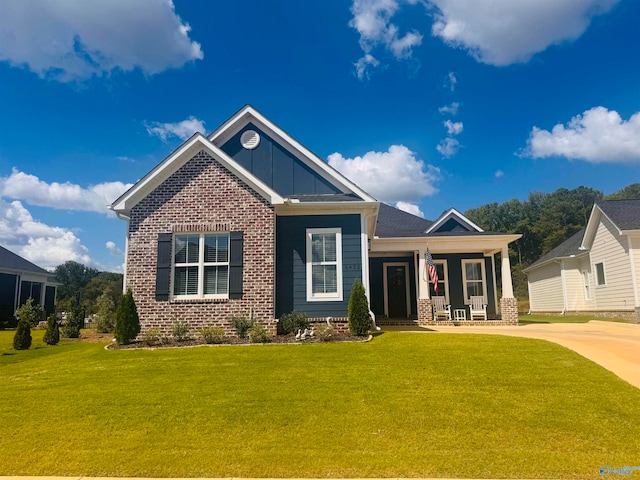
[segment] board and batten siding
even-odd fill
[[[564,309],[564,305],[560,263],[553,262],[533,270],[528,273],[528,284],[529,290],[530,308],[532,312],[559,312]]]
[[[605,277],[606,285],[602,286],[596,286],[593,290],[596,311],[634,310],[634,296],[630,262],[628,252],[628,242],[626,237],[618,234],[616,227],[604,216],[602,215],[596,231],[590,252],[593,276],[596,276],[594,264],[604,262]]]
[[[338,215],[278,216],[276,222],[276,318],[293,311],[304,312],[310,317],[346,317],[349,299],[353,283],[356,278],[362,280],[361,223],[359,214]],[[343,301],[307,301],[306,266],[306,231],[310,228],[340,228],[342,235],[342,265]]]

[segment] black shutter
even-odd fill
[[[156,281],[156,288],[155,297],[157,301],[168,301],[170,293],[171,262],[172,240],[172,233],[158,233],[158,251],[157,258]]]
[[[238,299],[242,298],[243,288],[243,232],[239,231],[232,231],[230,234],[230,250],[229,273],[229,299]]]

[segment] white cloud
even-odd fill
[[[463,130],[463,123],[461,122],[453,122],[450,120],[446,120],[443,124],[447,130],[448,135],[456,135],[460,134]]]
[[[150,135],[155,135],[166,141],[168,137],[174,136],[184,140],[186,140],[196,132],[205,133],[204,122],[192,116],[180,122],[174,123],[169,123],[151,122],[145,124],[147,131]]]
[[[449,105],[443,106],[438,109],[439,113],[443,114],[449,114],[453,116],[457,115],[460,105],[458,102],[454,102]]]
[[[543,130],[534,126],[522,155],[534,158],[542,158],[554,156],[561,156],[570,159],[579,159],[594,163],[617,162],[640,162],[640,112],[636,112],[626,121],[621,118],[618,112],[599,106],[586,111],[581,115],[574,116],[566,125],[556,124],[551,131]]]
[[[363,189],[382,201],[387,202],[417,202],[420,198],[433,194],[437,191],[434,185],[440,178],[439,169],[430,165],[426,165],[422,160],[416,158],[415,153],[403,145],[391,145],[387,152],[380,152],[370,151],[363,155],[352,158],[345,158],[339,153],[334,153],[328,156],[328,163],[347,177],[357,182]]]
[[[620,0],[493,0],[489,2],[462,0],[429,0],[430,4],[437,7],[432,28],[432,34],[451,46],[465,49],[478,61],[489,64],[499,66],[528,61],[535,53],[543,51],[551,45],[574,40],[581,36],[594,16],[608,12]]]
[[[504,172],[501,170],[497,170],[494,174],[495,178],[500,178],[504,176]]]
[[[441,153],[444,158],[449,158],[455,155],[458,151],[460,147],[459,141],[451,137],[447,137],[440,142],[436,147],[436,150]]]
[[[417,216],[424,218],[424,214],[420,209],[418,205],[410,203],[404,202],[397,202],[396,204],[396,208],[399,208],[398,209]]]
[[[375,48],[380,47],[391,53],[396,60],[406,60],[412,57],[414,47],[421,45],[423,36],[416,30],[400,35],[398,27],[390,21],[399,8],[399,0],[354,0],[351,9],[353,17],[348,25],[357,30],[360,35],[359,44],[365,55],[355,64],[357,77],[361,79],[369,77],[358,72],[364,68],[364,72],[379,65],[379,61],[372,57],[371,53]],[[408,3],[416,3],[414,0]],[[369,55],[369,61],[365,61]],[[375,60],[377,63],[372,62],[371,59]]]
[[[171,68],[179,68],[189,62],[204,58],[200,44],[189,39],[190,27],[176,14],[172,0],[147,0],[143,2],[126,0],[90,1],[55,0],[1,1],[0,12],[0,61],[6,61],[15,66],[25,65],[42,78],[46,77],[64,82],[85,80],[95,75],[100,76],[116,70],[129,71],[139,68],[146,74],[152,75]]]
[[[356,75],[359,80],[368,80],[371,75],[370,70],[374,69],[380,65],[380,62],[374,57],[370,54],[366,54],[358,60],[354,65],[356,69]]]
[[[86,265],[97,266],[90,256],[88,250],[73,232],[65,228],[49,226],[34,219],[26,208],[18,200],[10,203],[0,199],[0,243],[8,249],[45,269],[51,269],[69,260],[73,260]]]
[[[125,184],[121,182],[107,182],[83,188],[78,185],[67,182],[63,183],[47,183],[34,176],[20,171],[14,168],[8,177],[0,177],[0,196],[19,200],[23,200],[32,205],[50,207],[58,209],[89,211],[108,213],[107,205],[110,204],[129,188],[132,184]]]
[[[446,88],[452,93],[455,91],[458,80],[454,72],[449,72],[446,78],[445,83]]]
[[[114,242],[112,241],[107,241],[105,245],[105,246],[113,256],[124,258],[124,252],[118,248]]]

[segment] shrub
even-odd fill
[[[94,323],[96,331],[100,333],[110,333],[114,331],[115,325],[115,304],[111,296],[104,292],[97,300],[97,312],[95,318],[95,323]]]
[[[59,323],[55,314],[50,314],[47,320],[46,332],[43,338],[44,342],[49,345],[55,345],[59,343],[60,337]]]
[[[84,317],[84,310],[79,306],[73,306],[67,316],[65,324],[63,327],[63,335],[67,338],[79,338],[82,325]]]
[[[321,324],[316,326],[314,330],[317,337],[322,341],[331,341],[335,337],[337,332],[333,326],[326,324]]]
[[[284,335],[301,330],[308,329],[310,325],[307,314],[303,312],[296,312],[294,311],[289,313],[282,315],[278,322],[278,334]]]
[[[18,323],[15,335],[13,341],[13,346],[15,350],[25,350],[30,348],[32,341],[31,333],[30,329],[30,325],[26,318],[21,318]]]
[[[129,344],[140,332],[140,324],[136,306],[131,289],[128,289],[126,294],[122,297],[116,313],[115,337],[118,344]]]
[[[253,320],[247,317],[243,316],[236,316],[231,318],[231,322],[232,327],[236,330],[240,338],[246,338],[248,331],[256,324]]]
[[[224,328],[220,327],[205,327],[200,330],[200,333],[204,339],[207,344],[220,344],[225,342],[225,333]]]
[[[353,284],[348,306],[348,325],[351,333],[358,336],[363,336],[367,335],[372,325],[369,311],[369,307],[364,288],[360,280],[356,278]]]
[[[254,324],[248,331],[249,339],[251,343],[268,343],[271,339],[266,329],[262,325],[258,324]]]
[[[30,327],[35,328],[42,319],[43,311],[40,305],[34,305],[33,298],[29,297],[26,302],[16,310],[15,315],[18,319],[23,319],[28,322]]]
[[[158,345],[162,343],[162,337],[163,339],[161,328],[154,327],[149,329],[144,333],[143,338],[144,342],[149,346],[154,346]]]
[[[190,328],[187,322],[182,320],[174,319],[172,329],[172,334],[173,338],[179,342],[184,341],[189,339]]]

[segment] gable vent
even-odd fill
[[[254,149],[259,145],[260,141],[260,135],[256,131],[252,130],[246,130],[241,136],[240,140],[241,144],[244,148],[249,150]]]

